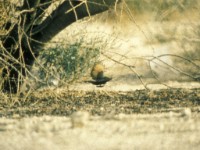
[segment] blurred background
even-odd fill
[[[106,68],[106,74],[113,77],[113,84],[128,84],[135,85],[142,84],[147,85],[153,83],[167,84],[168,81],[199,81],[200,73],[200,27],[199,14],[200,3],[196,0],[187,1],[183,0],[128,0],[121,3],[108,11],[98,15],[84,19],[75,23],[68,27],[53,39],[49,47],[55,47],[63,52],[63,47],[67,46],[67,56],[61,55],[64,56],[63,61],[66,67],[67,60],[69,66],[71,65],[75,68],[67,68],[75,70],[73,80],[76,75],[78,77],[76,78],[85,80],[89,76],[91,67],[96,61],[102,62]],[[61,61],[57,54],[50,55],[55,60]],[[54,49],[52,53],[57,53]],[[62,62],[57,62],[59,66]]]

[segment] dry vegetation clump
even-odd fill
[[[9,6],[8,2],[0,1],[0,36],[2,36],[6,34],[6,27],[5,26],[6,24],[9,20],[10,19],[9,14],[7,7],[9,7]]]
[[[11,105],[7,105],[5,101],[1,101],[0,110],[0,116],[19,116],[17,117],[37,115],[35,116],[47,115],[66,116],[70,115],[74,112],[79,111],[86,111],[93,115],[108,116],[113,117],[118,114],[123,113],[123,114],[154,113],[171,112],[169,111],[178,112],[187,107],[191,108],[191,112],[199,112],[200,97],[199,93],[199,89],[192,89],[188,90],[184,89],[168,89],[155,91],[141,90],[125,92],[112,92],[78,91],[70,91],[66,89],[59,90],[51,89],[46,89],[44,90],[38,91],[31,94],[25,99],[21,99],[18,103],[16,102]]]
[[[0,1],[0,52],[2,56],[3,50],[2,41],[2,37],[3,39],[6,35],[9,24],[6,23],[9,22],[10,19],[8,10],[7,8],[9,7],[9,3],[8,2]],[[3,83],[2,72],[5,67],[6,67],[4,62],[0,57],[0,90],[1,88]]]
[[[0,91],[2,91],[4,84],[6,80],[14,81],[14,79],[9,77],[10,72],[11,74],[10,68],[12,68],[17,71],[19,72],[20,83],[23,79],[23,76],[21,72],[16,68],[18,67],[14,67],[13,62],[19,64],[19,66],[24,66],[24,64],[15,58],[13,57],[11,53],[14,53],[14,46],[10,49],[8,50],[3,46],[3,44],[6,40],[10,38],[11,39],[10,35],[9,35],[11,30],[13,29],[15,24],[19,21],[17,15],[18,17],[19,13],[17,9],[18,8],[17,3],[18,2],[14,3],[13,2],[12,0],[4,1],[0,1],[0,80]],[[8,42],[7,46],[11,46],[13,44],[9,43]],[[20,46],[17,42],[16,44],[16,47]],[[10,53],[9,51],[10,50]]]

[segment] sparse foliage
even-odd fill
[[[84,46],[84,41],[80,40],[81,41],[76,41],[75,43],[68,45],[64,45],[64,43],[61,45],[57,45],[54,47],[45,50],[41,53],[39,59],[41,63],[39,65],[46,66],[45,68],[41,67],[36,63],[36,66],[34,66],[40,70],[38,70],[39,78],[46,82],[45,84],[48,85],[56,84],[57,85],[61,84],[65,82],[71,82],[79,79],[87,73],[88,73],[88,69],[92,66],[95,61],[97,61],[100,54],[100,49],[96,47],[91,47],[96,45],[91,43],[91,44],[87,46]],[[52,83],[55,82],[57,83]]]
[[[30,71],[34,62],[34,60],[38,57],[39,53],[45,45],[48,42],[57,34],[72,23],[85,17],[91,16],[105,11],[116,4],[116,0],[111,0],[107,1],[101,0],[96,1],[90,0],[85,1],[61,0],[57,1],[51,0],[39,0],[35,1],[29,0],[24,0],[22,4],[20,5],[9,3],[12,1],[2,2],[2,11],[5,10],[5,14],[1,18],[5,18],[2,31],[7,30],[9,31],[5,35],[1,37],[2,44],[1,45],[1,63],[5,66],[2,70],[2,78],[4,78],[2,85],[3,91],[13,92],[15,93],[19,91],[24,79],[27,75],[31,75]],[[8,21],[6,17],[8,12],[11,17]],[[3,7],[8,2],[8,7]],[[12,12],[11,10],[9,7],[12,7]]]

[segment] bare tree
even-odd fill
[[[16,93],[23,81],[23,77],[27,75],[36,57],[38,57],[39,53],[44,45],[46,43],[52,39],[55,35],[74,22],[85,17],[94,15],[108,10],[111,6],[115,6],[119,0],[57,0],[60,4],[47,16],[44,15],[47,10],[56,1],[54,0],[24,0],[22,5],[18,7],[14,7],[16,14],[17,21],[13,22],[14,21],[10,20],[5,23],[3,27],[8,31],[5,36],[1,36],[2,46],[0,54],[0,61],[6,66],[2,71],[2,77],[5,79],[3,85],[3,90]]]

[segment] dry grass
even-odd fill
[[[175,111],[175,112],[181,110],[181,108],[190,107],[194,111],[198,111],[199,107],[199,101],[200,97],[199,93],[199,89],[193,89],[189,90],[183,89],[170,89],[155,91],[142,90],[138,90],[133,92],[109,92],[81,91],[70,91],[66,89],[58,90],[60,89],[47,89],[38,91],[31,94],[25,99],[21,98],[20,101],[14,101],[14,97],[12,98],[12,102],[7,100],[8,98],[3,95],[5,99],[1,99],[0,108],[0,116],[11,116],[30,116],[37,115],[35,116],[48,115],[59,115],[63,116],[70,115],[74,112],[79,111],[88,111],[91,115],[110,116],[114,116],[118,114],[149,113],[157,113]]]
[[[0,1],[0,35],[2,36],[6,34],[6,30],[4,26],[7,21],[8,23],[10,16],[9,18],[9,13],[7,7],[9,6],[8,3],[6,3],[2,1]]]

